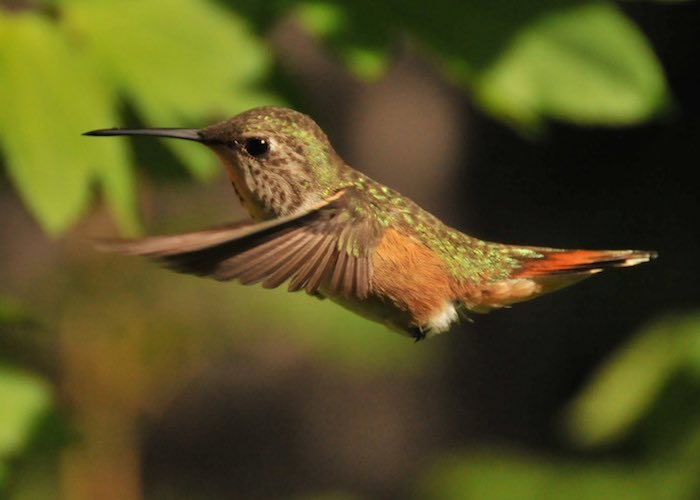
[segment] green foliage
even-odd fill
[[[46,414],[51,405],[50,389],[45,381],[35,375],[0,364],[0,494],[3,490],[10,460],[17,457],[30,442],[40,417]]]
[[[608,445],[625,437],[643,417],[651,411],[665,388],[677,376],[691,377],[689,381],[696,389],[695,397],[700,396],[700,314],[677,317],[668,317],[651,324],[624,346],[601,367],[594,378],[572,404],[567,414],[566,427],[569,436],[580,446],[587,447]]]
[[[643,35],[612,3],[540,0],[527,2],[494,2],[487,0],[458,3],[437,0],[426,10],[423,4],[399,2],[308,2],[300,10],[300,17],[308,27],[334,44],[358,75],[371,78],[379,75],[388,58],[386,53],[397,34],[405,33],[419,41],[457,82],[469,89],[484,108],[497,116],[520,126],[533,125],[548,117],[585,124],[617,125],[644,121],[658,111],[668,99],[662,70]]]
[[[264,40],[250,30],[247,22],[262,31],[291,12],[310,30],[331,43],[356,74],[368,79],[380,77],[390,60],[390,50],[402,36],[411,38],[426,50],[451,79],[468,89],[485,110],[521,128],[536,126],[548,117],[586,124],[619,125],[644,121],[663,108],[668,100],[663,74],[644,36],[611,2],[536,0],[525,2],[495,2],[485,0],[457,3],[439,0],[429,7],[417,2],[321,1],[230,2],[229,10],[211,0],[52,0],[45,9],[0,10],[0,143],[8,175],[35,217],[49,234],[59,235],[78,219],[91,202],[93,187],[98,185],[124,233],[139,231],[133,172],[125,141],[89,140],[79,135],[86,130],[120,125],[123,106],[127,102],[145,124],[155,126],[197,126],[253,106],[280,100],[255,88],[270,72],[270,57]],[[167,145],[199,180],[209,178],[216,170],[213,157],[205,150],[168,140]]]
[[[59,12],[54,18],[42,11],[30,10],[9,13],[0,8],[0,139],[9,175],[31,211],[49,233],[58,234],[72,224],[87,207],[94,183],[100,186],[122,229],[133,234],[138,228],[134,181],[125,141],[91,141],[80,134],[88,130],[120,125],[120,98],[126,98],[145,122],[172,126],[201,125],[205,117],[222,117],[268,100],[250,87],[265,71],[268,59],[265,49],[249,32],[244,22],[234,14],[207,2],[195,0],[151,1],[58,0],[51,6]],[[214,172],[213,158],[197,148],[184,148],[173,142],[169,144],[197,177],[208,177]]]
[[[606,362],[569,407],[564,420],[567,435],[579,448],[599,448],[633,442],[642,444],[643,457],[636,462],[608,461],[580,461],[550,458],[503,450],[479,451],[439,460],[427,474],[422,485],[424,498],[445,500],[462,498],[495,500],[503,498],[542,499],[552,498],[587,499],[601,498],[632,499],[695,499],[700,493],[700,349],[700,314],[682,316],[670,316],[657,321],[645,328]]]
[[[270,99],[251,88],[267,69],[268,55],[262,44],[252,36],[242,19],[210,2],[191,0],[130,0],[115,2],[108,0],[64,0],[66,30],[82,40],[93,64],[135,107],[145,122],[177,126],[200,125],[203,118],[222,118]],[[168,141],[167,145],[175,151],[197,177],[208,177],[216,170],[211,154],[202,149],[189,147],[176,141]]]
[[[687,485],[693,481],[679,481],[673,471],[649,466],[628,465],[612,462],[585,463],[564,459],[546,459],[516,452],[495,450],[476,452],[441,460],[429,471],[417,497],[426,500],[459,500],[467,498],[471,500],[507,500],[516,498],[523,500],[555,500],[564,498],[574,500],[595,500],[605,498],[613,498],[621,500],[675,500],[696,498],[689,493]]]
[[[91,182],[100,182],[123,229],[132,233],[137,226],[132,175],[123,144],[89,143],[79,136],[84,128],[119,122],[116,114],[114,93],[91,68],[86,58],[79,52],[74,51],[56,25],[43,17],[32,13],[7,16],[0,9],[0,128],[0,137],[9,175],[32,212],[50,234],[62,231],[84,211],[89,201]]]
[[[66,429],[53,412],[52,390],[48,381],[43,377],[24,367],[21,360],[27,357],[25,352],[17,357],[13,349],[6,349],[6,343],[11,345],[16,338],[24,338],[32,331],[36,329],[36,321],[27,309],[15,301],[0,295],[0,498],[5,498],[4,494],[10,489],[8,484],[12,483],[12,492],[18,479],[17,471],[19,462],[29,456],[37,463],[37,451],[45,451],[58,448],[66,443],[67,439]],[[22,347],[30,347],[31,341]]]
[[[558,10],[553,10],[518,32],[498,60],[476,76],[476,93],[486,107],[499,116],[518,122],[535,122],[541,115],[586,124],[602,124],[611,125],[641,122],[652,116],[665,102],[667,98],[662,70],[640,32],[612,4],[595,3]]]

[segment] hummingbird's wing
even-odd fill
[[[380,231],[369,218],[363,217],[358,205],[363,202],[352,189],[345,189],[308,211],[259,223],[241,223],[221,226],[185,234],[149,237],[137,240],[115,240],[99,242],[98,247],[105,250],[149,257],[176,271],[208,277],[223,281],[237,279],[244,284],[262,283],[263,287],[274,288],[290,279],[289,291],[304,289],[312,295],[322,286],[331,293],[366,298],[369,292],[371,273],[371,251],[379,239]]]

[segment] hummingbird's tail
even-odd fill
[[[651,251],[629,250],[561,250],[532,247],[534,251],[543,257],[521,261],[522,267],[516,272],[514,277],[533,278],[540,276],[546,276],[568,274],[592,274],[611,267],[629,267],[655,259],[658,253]]]
[[[518,302],[532,299],[539,296],[574,284],[607,268],[633,266],[653,259],[657,256],[656,252],[633,250],[567,250],[537,247],[526,247],[506,246],[506,251],[511,250],[511,254],[518,262],[508,278],[487,284],[477,291],[469,287],[464,289],[462,301],[468,309],[478,312],[484,312]]]
[[[630,267],[649,261],[657,257],[657,253],[653,251],[633,250],[564,250],[547,248],[529,247],[541,257],[524,259],[520,261],[521,267],[513,273],[512,278],[532,280],[541,286],[541,293],[547,293],[568,286],[599,272],[607,268]]]

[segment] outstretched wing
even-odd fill
[[[260,223],[232,224],[180,235],[158,236],[137,240],[100,241],[99,248],[124,254],[145,256],[160,262],[167,267],[176,271],[208,277],[223,281],[236,279],[245,284],[262,283],[263,287],[274,288],[289,280],[289,291],[304,290],[313,295],[322,285],[331,293],[365,298],[369,295],[372,270],[371,253],[381,234],[379,229],[362,208],[362,200],[351,188],[338,193],[309,211]]]

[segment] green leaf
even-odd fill
[[[79,136],[86,130],[120,125],[116,111],[118,93],[130,99],[141,116],[149,123],[167,126],[203,125],[202,120],[226,117],[243,109],[274,100],[250,88],[267,69],[269,59],[265,50],[240,19],[212,2],[192,0],[113,1],[97,0],[56,0],[54,7],[60,14],[55,23],[34,10],[0,14],[0,145],[6,158],[8,174],[31,211],[49,233],[57,234],[65,230],[89,205],[92,185],[100,186],[122,229],[128,233],[138,232],[134,181],[130,170],[124,141],[96,140]],[[168,145],[179,155],[196,176],[204,178],[216,172],[214,157],[204,149],[169,141]]]
[[[489,110],[506,119],[521,122],[528,122],[544,116],[587,124],[600,123],[613,125],[640,122],[649,118],[662,107],[667,98],[663,73],[645,39],[633,25],[614,5],[605,3],[592,3],[559,10],[554,9],[517,33],[499,58],[481,72],[475,80],[476,95]]]
[[[47,412],[51,404],[51,393],[47,383],[34,375],[0,365],[0,419],[0,486],[3,481],[3,474],[7,471],[6,460],[21,452],[28,443],[39,418]]]
[[[31,12],[7,15],[0,11],[0,136],[0,144],[6,159],[8,174],[32,213],[49,233],[57,234],[65,230],[85,209],[90,199],[90,187],[96,180],[101,184],[122,228],[128,232],[134,232],[138,226],[133,199],[133,182],[125,150],[122,144],[90,140],[80,136],[85,130],[102,127],[106,123],[117,123],[114,94],[83,57],[74,52],[56,26],[36,13]]]
[[[119,2],[104,0],[63,0],[64,22],[67,30],[84,45],[94,63],[135,106],[136,110],[150,125],[180,127],[206,125],[205,119],[228,117],[253,105],[270,103],[271,99],[251,89],[267,70],[269,58],[265,48],[238,16],[210,1],[186,0],[123,0]],[[197,177],[208,177],[217,170],[215,158],[204,150],[168,140],[166,144],[174,150]]]
[[[380,2],[359,2],[343,3],[316,1],[303,2],[295,9],[295,16],[307,30],[317,36],[327,39],[338,52],[353,73],[366,81],[378,80],[384,73],[389,61],[388,48],[392,32],[391,27],[391,16]]]
[[[583,391],[572,403],[566,413],[565,426],[567,433],[576,444],[583,447],[599,446],[611,443],[624,437],[636,422],[649,412],[665,385],[673,375],[684,369],[700,376],[700,314],[681,317],[670,317],[657,321],[639,333],[601,366]]]
[[[36,418],[43,412],[47,410],[50,404],[50,392],[46,383],[37,377],[32,375],[0,366],[0,401],[4,402],[0,409],[0,456],[5,457],[20,450],[25,443]]]
[[[458,3],[441,0],[433,0],[428,10],[423,3],[357,1],[345,2],[305,2],[298,10],[299,19],[311,32],[330,41],[353,70],[361,76],[376,76],[386,65],[388,48],[403,32],[421,42],[451,77],[471,90],[476,100],[488,111],[500,118],[518,125],[535,125],[544,118],[555,118],[585,124],[622,124],[642,122],[663,109],[668,99],[663,71],[646,39],[633,23],[611,2],[580,2],[572,0],[536,0],[528,2],[497,2],[482,0]]]
[[[692,498],[675,495],[679,491],[684,491],[686,484],[680,484],[679,479],[663,470],[646,467],[627,466],[612,462],[582,463],[557,459],[550,459],[514,452],[486,450],[440,460],[425,473],[418,498],[426,500],[509,500],[513,499],[526,500],[555,500],[564,498],[572,500],[595,500],[605,498],[614,498],[620,500],[671,499]]]
[[[297,18],[306,29],[318,36],[323,37],[331,37],[342,31],[343,25],[347,22],[344,10],[339,5],[321,1],[310,1],[302,3],[297,9],[296,14]]]

